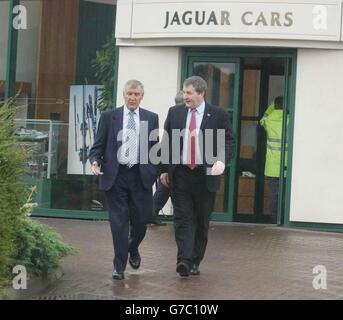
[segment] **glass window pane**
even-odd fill
[[[193,74],[203,77],[207,81],[208,87],[206,98],[209,103],[226,108],[232,108],[234,100],[234,87],[235,67],[235,63],[216,63],[196,62],[193,66],[194,70]]]
[[[237,214],[253,214],[254,212],[255,197],[256,165],[257,139],[257,121],[247,121],[243,120],[241,123],[241,129],[240,150],[238,187],[237,208]]]
[[[95,93],[94,85],[100,85],[100,81],[95,76],[95,71],[92,64],[98,50],[111,40],[115,24],[115,0],[102,1],[40,0],[23,0],[19,3],[27,8],[27,30],[19,30],[17,59],[16,82],[18,97],[16,103],[20,106],[17,116],[18,135],[34,150],[31,161],[27,165],[25,179],[37,184],[37,200],[40,207],[56,209],[96,211],[106,211],[104,193],[98,190],[98,178],[90,174],[88,158],[88,153],[94,140],[94,133],[100,113],[96,108],[100,94]],[[84,88],[84,94],[78,95],[75,103],[73,91],[77,87]]]
[[[9,14],[9,1],[0,1],[0,98],[3,98],[4,87],[4,83],[6,76],[7,55],[8,41],[8,36]]]
[[[193,74],[200,76],[206,80],[208,86],[208,90],[206,96],[206,100],[211,104],[222,107],[226,109],[233,108],[234,98],[234,89],[235,73],[236,71],[234,63],[224,63],[198,62],[193,63]],[[229,173],[226,171],[225,175],[221,176],[220,188],[217,193],[214,206],[214,212],[226,212],[227,210],[228,183],[229,179]],[[230,118],[232,122],[232,117],[230,117]]]
[[[36,91],[36,82],[38,63],[39,31],[41,20],[42,0],[26,0],[19,3],[26,8],[27,18],[27,29],[19,29],[18,32],[17,63],[16,72],[16,93],[17,95],[16,104],[18,108],[17,118],[21,119],[30,118],[34,118],[34,99]]]
[[[257,148],[257,121],[242,121],[241,124],[241,130],[240,151],[240,158],[243,159],[255,159]]]
[[[238,181],[238,187],[237,208],[237,214],[252,214],[254,213],[255,191],[255,177],[241,176],[239,176]]]
[[[226,210],[227,194],[226,186],[229,176],[227,170],[226,170],[224,176],[223,174],[220,178],[220,186],[216,194],[216,197],[213,211],[218,213],[227,211]]]
[[[278,96],[284,95],[283,94],[284,86],[284,82],[285,78],[284,75],[270,75],[269,78],[268,98],[269,103],[270,103]]]
[[[261,74],[260,70],[244,70],[243,85],[242,107],[242,116],[259,116],[259,110],[260,88],[260,78]]]

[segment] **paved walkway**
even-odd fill
[[[61,233],[65,241],[79,248],[79,254],[64,258],[62,266],[65,275],[39,295],[30,297],[36,299],[165,299],[214,299],[218,300],[237,299],[343,299],[343,234],[329,233],[284,229],[266,225],[220,224],[211,224],[209,242],[205,258],[200,267],[201,274],[197,277],[180,278],[175,271],[176,248],[172,224],[162,227],[150,226],[141,247],[142,264],[140,270],[133,270],[128,264],[125,281],[111,280],[113,254],[109,224],[105,221],[90,221],[43,218],[39,220],[49,225]],[[313,272],[313,268],[318,265],[325,266],[327,273],[327,289],[314,290],[312,282],[316,276]]]

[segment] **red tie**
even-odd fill
[[[196,109],[192,109],[191,112],[192,112],[189,126],[188,145],[188,152],[187,163],[188,167],[192,170],[196,167]]]

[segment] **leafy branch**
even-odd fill
[[[115,68],[116,49],[116,43],[114,33],[109,41],[103,46],[101,50],[97,50],[95,59],[92,62],[92,66],[95,72],[95,77],[104,87],[101,91],[100,98],[100,102],[98,106],[99,109],[102,110],[108,109],[113,107],[113,101],[115,76],[114,72]]]

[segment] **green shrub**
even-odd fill
[[[15,249],[13,257],[12,265],[22,265],[26,267],[29,276],[34,277],[49,277],[53,276],[56,269],[59,266],[61,258],[67,255],[76,253],[76,249],[71,246],[64,243],[60,235],[56,231],[44,224],[29,218],[25,218],[20,221],[16,234],[15,243]]]
[[[23,164],[27,156],[27,152],[19,147],[13,135],[13,121],[16,110],[11,103],[0,103],[0,289],[6,285],[10,277],[10,269],[11,259],[14,248],[14,240],[17,227],[19,221],[23,215],[22,208],[25,202],[25,189],[20,180],[23,170]]]
[[[12,278],[12,268],[16,265],[22,265],[26,267],[29,275],[34,276],[51,276],[60,263],[60,259],[64,256],[76,252],[76,250],[63,242],[60,236],[57,232],[45,225],[31,219],[29,215],[33,208],[32,199],[34,189],[30,188],[20,180],[24,172],[24,164],[30,153],[23,145],[16,140],[14,134],[14,119],[16,111],[12,103],[0,103],[0,296],[4,294],[4,288],[9,285]]]

